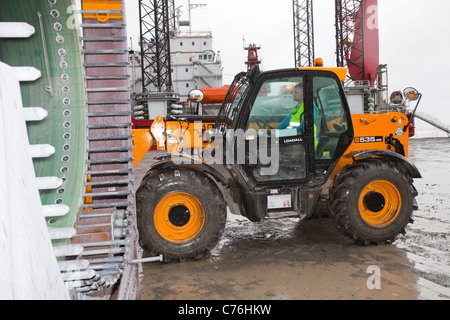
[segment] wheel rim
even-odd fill
[[[154,223],[157,231],[165,240],[176,243],[186,242],[196,237],[198,233],[202,230],[205,220],[205,214],[200,201],[195,197],[189,194],[181,192],[177,192],[166,196],[160,201],[155,210],[154,219]]]
[[[359,200],[359,209],[362,219],[368,224],[377,228],[382,228],[392,223],[398,216],[402,205],[400,192],[398,190],[393,184],[385,180],[379,180],[370,183],[362,190]]]

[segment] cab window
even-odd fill
[[[338,143],[341,134],[347,131],[349,125],[347,121],[348,117],[338,84],[335,79],[327,77],[319,77],[315,76],[313,80],[313,98],[314,104],[319,110],[319,117],[315,120],[316,131],[315,133],[318,138],[318,145],[315,154],[316,159],[321,159],[325,160],[334,158],[334,156]]]
[[[251,109],[246,128],[250,132],[256,131],[258,138],[258,155],[269,155],[273,161],[267,163],[247,164],[246,169],[247,173],[258,183],[276,183],[290,181],[299,181],[307,178],[306,152],[307,148],[301,136],[304,132],[299,128],[304,121],[305,111],[303,100],[304,92],[304,76],[282,77],[269,79],[262,83]],[[288,137],[278,144],[274,151],[273,142],[283,137]],[[261,143],[267,140],[264,138],[269,138],[266,144]],[[293,117],[294,109],[298,111]],[[283,141],[287,139],[292,141]]]
[[[293,122],[289,118],[295,108],[303,103],[303,100],[299,101],[294,100],[295,92],[298,99],[303,99],[304,85],[304,81],[303,77],[292,77],[288,78],[283,78],[271,79],[264,82],[261,87],[254,102],[248,121],[246,129],[252,129],[258,132],[263,129],[267,130],[269,134],[279,128],[280,137],[299,135],[297,129],[292,126]],[[280,126],[283,122],[287,125]]]

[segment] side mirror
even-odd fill
[[[260,73],[261,73],[258,65],[254,65],[248,72],[248,77],[252,83],[255,83],[256,79]]]
[[[422,94],[420,93],[415,89],[411,87],[409,87],[404,90],[404,95],[406,100],[409,101],[414,101],[418,100],[414,110],[411,115],[408,124],[404,126],[404,130],[403,131],[405,132],[412,122],[414,118],[419,105],[422,97]]]
[[[189,101],[198,102],[198,103],[202,102],[204,98],[204,94],[201,90],[197,89],[194,89],[190,91],[188,95],[188,99]]]
[[[406,100],[411,101],[415,101],[419,98],[420,94],[419,93],[415,88],[409,87],[404,90],[403,94],[406,99]]]

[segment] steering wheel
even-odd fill
[[[274,130],[274,128],[269,124],[267,120],[257,119],[255,119],[256,124],[257,124],[260,129],[265,129]]]

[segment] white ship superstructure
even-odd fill
[[[179,93],[180,102],[187,101],[188,93],[194,89],[213,88],[222,87],[222,68],[220,55],[213,51],[212,44],[213,40],[212,33],[208,31],[206,32],[179,32],[171,38],[170,44],[171,48],[171,54],[173,87],[175,92]]]
[[[181,19],[181,6],[177,8],[177,16],[175,20],[175,25],[171,25],[169,34],[171,85],[162,91],[152,85],[148,86],[145,90],[142,89],[143,69],[151,73],[151,76],[156,77],[156,69],[148,68],[149,61],[156,61],[157,57],[152,58],[148,53],[144,60],[140,52],[131,50],[129,54],[129,72],[131,80],[130,87],[133,101],[132,105],[146,105],[151,99],[151,104],[141,117],[152,119],[157,115],[166,115],[170,110],[174,102],[186,107],[188,103],[188,94],[192,89],[218,88],[223,86],[223,78],[220,54],[213,51],[213,36],[211,31],[193,31],[191,25],[191,9],[204,7],[204,4],[191,4],[189,0],[187,5],[189,17],[187,20]],[[153,46],[157,45],[154,39],[150,38],[145,46]]]

